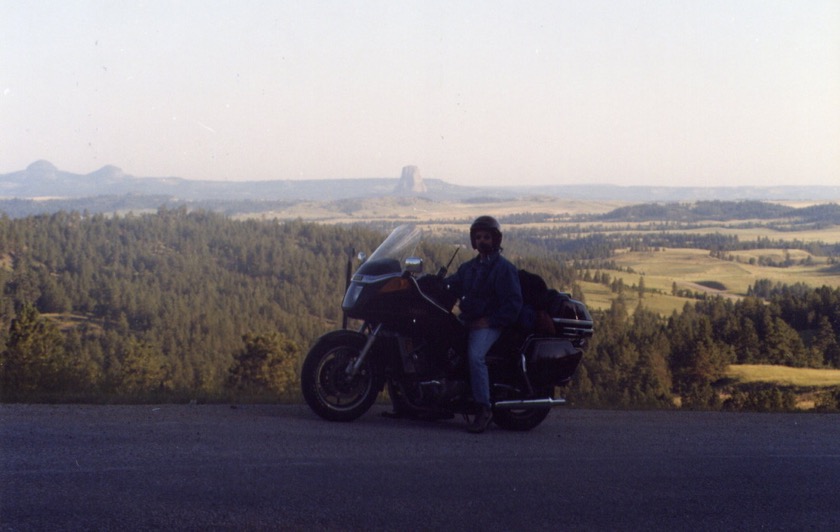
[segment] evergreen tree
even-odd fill
[[[152,392],[165,390],[167,386],[168,364],[159,351],[149,344],[145,344],[135,339],[131,339],[126,346],[126,350],[122,358],[118,380],[117,390],[120,394],[130,396],[143,396]]]
[[[825,365],[831,367],[840,368],[840,341],[835,333],[828,316],[822,316],[820,320],[819,327],[812,348],[814,358],[816,358]]]
[[[246,334],[243,338],[244,348],[234,356],[234,362],[229,371],[228,387],[238,390],[258,391],[263,390],[279,395],[288,393],[296,379],[296,365],[299,355],[299,347],[279,333],[270,333],[265,335]]]
[[[56,326],[41,316],[33,305],[27,304],[22,307],[16,318],[12,321],[5,348],[0,355],[0,378],[3,399],[26,397],[39,390],[52,391],[56,390],[62,382],[63,365],[65,361],[63,339]]]
[[[683,405],[690,408],[709,408],[718,406],[718,399],[711,385],[722,376],[726,368],[734,359],[734,353],[731,347],[714,341],[711,321],[708,316],[698,314],[693,307],[687,305],[682,314],[672,316],[669,325],[672,354],[670,361],[674,382],[675,391],[681,396]]]

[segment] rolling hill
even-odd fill
[[[285,206],[305,201],[328,202],[348,199],[411,196],[436,201],[457,201],[467,203],[480,203],[521,200],[532,197],[582,201],[619,201],[625,204],[644,202],[679,202],[708,200],[737,201],[824,201],[840,200],[840,186],[728,187],[679,187],[592,185],[585,184],[544,186],[476,187],[461,186],[438,179],[425,179],[423,193],[410,193],[401,189],[399,177],[342,178],[322,180],[214,181],[185,179],[177,177],[135,177],[112,165],[108,165],[88,174],[77,174],[61,170],[48,161],[38,160],[22,170],[0,175],[0,211],[14,217],[68,210],[96,212],[155,209],[163,205],[184,204],[221,212],[264,212],[273,208],[272,203]]]

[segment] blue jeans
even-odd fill
[[[468,355],[469,368],[471,388],[474,400],[480,405],[490,407],[490,391],[489,374],[486,362],[486,355],[493,344],[499,337],[501,333],[500,329],[485,328],[481,329],[473,329],[469,332]]]

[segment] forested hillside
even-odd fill
[[[341,325],[340,302],[343,293],[345,266],[352,249],[372,251],[381,239],[386,227],[332,226],[298,222],[236,221],[217,214],[178,209],[139,216],[111,216],[62,213],[17,219],[0,218],[0,363],[2,400],[117,401],[142,400],[232,400],[260,397],[272,399],[297,396],[296,372],[302,355],[319,334]],[[739,362],[780,364],[802,367],[840,367],[840,291],[826,287],[786,286],[757,283],[752,295],[736,302],[715,298],[702,301],[686,300],[685,309],[665,318],[642,308],[628,309],[620,296],[608,311],[595,312],[596,332],[569,397],[581,405],[672,407],[677,397],[684,407],[715,408],[722,406],[721,379],[728,364]],[[576,283],[577,275],[590,266],[585,259],[608,259],[613,243],[608,239],[565,239],[536,232],[511,240],[506,252],[518,265],[545,276],[550,285],[586,298]],[[741,390],[732,393],[726,405],[733,408],[765,408],[756,397],[766,395],[772,408],[789,408],[794,390]],[[450,258],[452,241],[427,242],[422,251],[431,272]],[[823,408],[837,408],[838,394],[819,398]],[[456,262],[469,258],[469,253],[461,252]]]
[[[300,347],[325,330],[340,325],[339,303],[343,288],[343,266],[350,244],[365,245],[370,249],[381,237],[371,231],[289,223],[233,222],[219,215],[162,209],[157,215],[124,218],[60,213],[55,215],[0,222],[0,276],[4,289],[1,317],[7,348],[4,369],[8,378],[10,343],[19,342],[21,322],[41,320],[41,333],[63,339],[22,358],[33,366],[46,366],[16,382],[4,381],[4,393],[36,387],[120,395],[131,392],[175,392],[191,395],[218,393],[225,381],[235,353],[243,348],[243,336],[280,333]],[[51,376],[39,383],[44,372]]]
[[[620,221],[657,221],[664,220],[684,222],[710,221],[749,220],[773,220],[784,218],[805,223],[818,223],[835,224],[840,223],[840,204],[824,204],[807,207],[798,208],[760,201],[699,201],[695,203],[650,203],[633,205],[616,209],[602,215],[593,216],[594,219]]]

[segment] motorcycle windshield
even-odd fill
[[[395,228],[390,234],[377,248],[367,260],[369,262],[384,259],[390,259],[398,261],[399,265],[403,263],[405,259],[412,256],[422,237],[422,230],[416,226],[411,224],[405,224]]]

